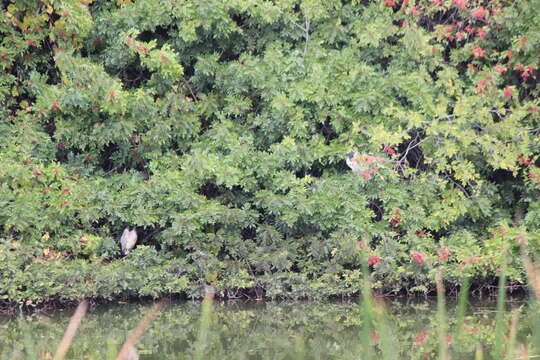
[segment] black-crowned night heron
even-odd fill
[[[126,255],[132,250],[135,245],[137,241],[137,234],[135,229],[131,230],[131,232],[127,226],[124,230],[122,235],[120,239],[122,254]]]
[[[346,163],[354,172],[362,170],[362,168],[360,164],[360,154],[357,152],[348,152],[346,156]]]

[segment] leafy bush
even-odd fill
[[[533,256],[540,256],[540,119],[538,108],[539,1],[377,1],[324,3],[305,1],[240,1],[180,2],[171,0],[117,1],[46,0],[37,2],[13,0],[2,5],[0,56],[1,153],[0,186],[0,259],[3,267],[0,297],[15,302],[84,297],[155,296],[176,292],[197,298],[204,284],[213,284],[221,295],[312,297],[358,293],[362,253],[371,256],[375,285],[385,291],[430,291],[434,269],[442,267],[450,284],[459,284],[463,276],[472,275],[478,284],[492,281],[503,261],[507,261],[510,281],[523,282],[523,269],[514,261],[519,241],[528,241]],[[138,228],[139,246],[128,256],[121,259],[118,238],[126,226]],[[345,165],[345,153],[357,150],[370,168],[354,174]]]

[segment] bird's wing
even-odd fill
[[[137,237],[137,233],[135,229],[134,229],[130,231],[129,232],[127,236],[126,251],[129,252],[135,245],[137,241],[138,235]]]
[[[138,235],[135,229],[134,228],[131,232],[132,236],[133,237],[135,242],[137,241],[138,237]]]
[[[348,156],[346,159],[346,161],[347,165],[352,169],[353,169],[353,165],[352,158],[351,160]]]
[[[122,254],[126,254],[128,240],[129,234],[130,232],[128,228],[126,227],[124,230],[120,239]]]
[[[360,157],[359,153],[355,152],[354,151],[354,155],[351,157],[347,156],[346,158],[346,162],[349,167],[354,171],[358,171],[361,170],[360,161]]]

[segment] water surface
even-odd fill
[[[201,322],[201,302],[171,302],[160,311],[137,345],[139,359],[363,359],[367,356],[361,347],[366,345],[362,311],[359,300],[339,302],[215,302],[205,322]],[[375,352],[381,347],[384,340],[390,338],[397,359],[436,359],[439,344],[437,335],[436,304],[434,300],[386,300],[384,316],[388,325],[386,334],[377,333],[376,327],[370,329],[368,342]],[[67,355],[71,359],[103,359],[114,358],[129,332],[150,309],[151,304],[130,304],[101,305],[89,309]],[[45,312],[0,318],[0,359],[50,358],[64,333],[73,309]],[[494,340],[496,304],[492,301],[476,301],[468,307],[466,320],[462,336],[458,338],[455,322],[455,303],[447,303],[448,334],[447,340],[453,359],[473,359],[480,345],[487,360]],[[517,343],[524,342],[530,337],[533,316],[528,315],[528,306],[524,300],[508,301],[504,322],[509,325],[512,310],[519,314]],[[376,352],[373,359],[378,359]]]

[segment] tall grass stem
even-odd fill
[[[63,359],[66,355],[80,325],[83,319],[86,314],[88,307],[88,301],[85,299],[80,302],[70,320],[68,326],[65,331],[62,339],[58,346],[55,354],[53,358],[55,360],[59,360]]]

